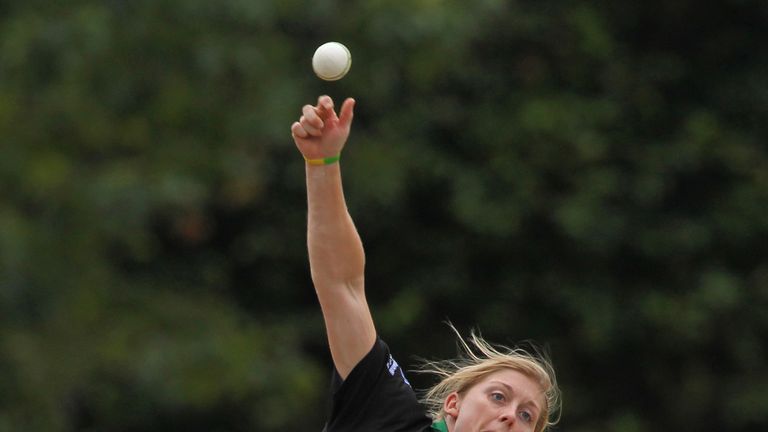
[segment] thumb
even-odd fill
[[[356,102],[353,98],[347,98],[344,102],[340,110],[339,125],[344,128],[348,128],[351,124],[354,114],[354,106]]]

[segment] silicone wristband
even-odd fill
[[[307,164],[312,165],[327,165],[332,164],[340,160],[340,154],[335,156],[323,158],[316,159],[312,159],[304,158]]]

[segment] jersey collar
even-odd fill
[[[443,432],[448,432],[448,429],[444,418],[432,424],[432,428],[434,431]]]

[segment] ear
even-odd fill
[[[458,415],[460,407],[460,403],[459,396],[457,392],[453,392],[446,397],[443,408],[444,412],[455,419]]]

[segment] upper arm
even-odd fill
[[[331,354],[337,371],[342,379],[346,379],[350,372],[371,349],[376,339],[376,332],[373,321],[365,296],[363,279],[349,284],[334,286],[315,286],[323,313]]]

